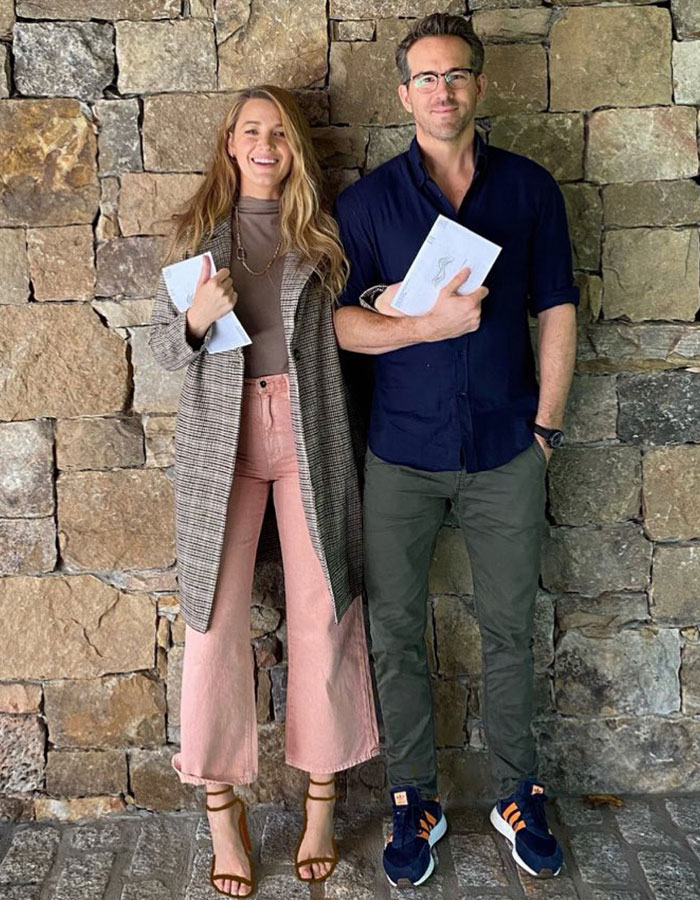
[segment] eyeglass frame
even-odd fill
[[[437,89],[441,76],[445,81],[446,86],[452,87],[451,82],[448,78],[452,73],[465,73],[474,74],[476,78],[480,74],[473,67],[454,67],[449,69],[444,72],[437,72],[428,70],[417,73],[409,78],[408,81],[404,82],[404,86],[407,86],[418,78],[427,75],[434,75],[437,79],[433,90]]]

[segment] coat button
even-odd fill
[[[264,388],[267,386],[267,382],[265,380],[261,380],[260,382],[260,386]]]

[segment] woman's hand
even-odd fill
[[[402,282],[398,282],[387,287],[377,298],[374,305],[376,311],[384,315],[394,317],[404,317],[405,313],[391,306],[391,304],[398,290],[401,286]]]
[[[202,266],[196,288],[192,305],[187,311],[186,315],[188,330],[195,339],[202,339],[212,323],[233,310],[238,297],[234,291],[229,268],[222,268],[210,279],[211,264],[208,256],[204,256]]]

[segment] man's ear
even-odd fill
[[[477,76],[477,102],[483,101],[485,97],[488,83],[487,76],[482,73]]]
[[[411,102],[409,98],[409,92],[408,87],[404,84],[400,84],[398,87],[398,92],[399,98],[404,108],[410,113],[412,113],[412,106]]]

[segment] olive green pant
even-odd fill
[[[544,520],[546,457],[537,442],[501,467],[471,474],[464,471],[429,472],[385,462],[368,450],[365,467],[364,509],[365,565],[373,657],[385,731],[389,786],[414,785],[426,798],[437,793],[437,769],[431,688],[425,641],[429,569],[439,528],[450,505],[454,508],[467,546],[473,574],[475,603],[482,643],[483,718],[492,772],[500,798],[510,795],[521,778],[536,777],[536,751],[531,729],[533,702],[533,665],[532,648],[534,603],[538,585],[542,531]]]

